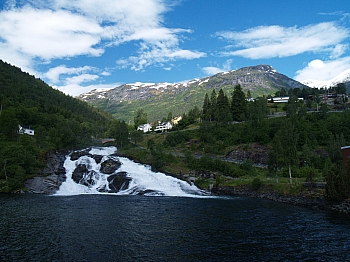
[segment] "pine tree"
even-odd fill
[[[210,119],[210,111],[211,105],[210,103],[208,94],[206,92],[203,104],[202,113],[202,120],[205,121],[209,121]]]
[[[240,85],[236,85],[232,94],[231,105],[231,109],[232,117],[233,121],[242,121],[245,119],[247,111],[247,107],[245,98],[245,94],[242,90],[241,86]]]
[[[213,121],[217,121],[217,95],[215,89],[213,89],[210,99],[210,120]]]
[[[217,101],[217,111],[218,121],[222,123],[228,123],[228,122],[232,121],[232,119],[230,111],[230,106],[228,98],[222,89],[220,89],[218,94]]]

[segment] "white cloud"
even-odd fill
[[[208,66],[210,67],[206,67],[202,68],[202,71],[207,75],[214,75],[216,74],[224,71],[223,69],[216,67]]]
[[[316,60],[310,61],[306,67],[296,72],[295,78],[297,81],[312,80],[326,81],[331,79],[350,68],[350,56],[335,60],[323,61],[318,59]]]
[[[64,65],[60,65],[60,66],[52,68],[46,73],[44,75],[50,82],[54,84],[60,82],[60,75],[65,74],[69,74],[69,75],[73,74],[77,74],[91,70],[92,68],[88,66],[81,67],[75,68],[68,68]]]
[[[204,56],[202,52],[181,49],[179,41],[183,33],[191,33],[191,30],[175,28],[170,29],[163,26],[163,14],[169,10],[166,0],[120,0],[116,1],[104,0],[82,0],[78,1],[64,0],[26,0],[19,3],[8,1],[7,8],[0,12],[0,38],[2,42],[0,46],[0,55],[10,52],[6,57],[10,63],[14,57],[17,65],[34,69],[34,64],[38,62],[49,61],[53,59],[65,59],[83,55],[94,56],[101,56],[106,49],[128,42],[135,41],[139,49],[133,51],[138,55],[120,59],[125,61],[124,66],[138,70],[151,65],[177,59],[194,59]]]
[[[88,92],[95,89],[105,89],[105,90],[114,88],[121,85],[121,83],[101,84],[95,84],[83,86],[73,83],[69,83],[71,84],[68,84],[60,86],[53,86],[53,88],[55,88],[59,90],[68,95],[75,97]]]
[[[91,74],[80,74],[80,75],[64,79],[68,86],[69,85],[80,85],[81,83],[94,81],[95,80],[99,78],[99,76]]]
[[[299,27],[289,27],[289,28],[278,26],[261,26],[249,29],[242,32],[236,32],[226,31],[216,33],[216,36],[220,38],[234,43],[233,47],[237,49],[232,51],[224,52],[221,54],[231,56],[241,56],[246,58],[255,59],[278,57],[286,57],[308,52],[327,52],[331,55],[337,54],[338,55],[344,51],[344,45],[340,45],[340,43],[349,37],[350,33],[348,29],[338,25],[333,22],[325,22],[298,28]]]
[[[129,58],[125,59],[118,60],[117,63],[121,68],[125,68],[129,66],[132,68],[130,69],[137,71],[142,70],[146,67],[156,64],[161,64],[166,62],[173,61],[180,59],[185,59],[187,60],[200,58],[206,55],[202,52],[179,49],[177,46],[168,46],[160,41],[159,43],[147,44],[141,44],[142,46],[139,51],[137,56],[130,56]]]
[[[346,44],[340,44],[336,45],[332,51],[331,55],[330,56],[331,59],[335,59],[339,57],[345,53],[348,48],[348,45]]]
[[[222,67],[211,66],[202,68],[202,71],[207,75],[214,75],[221,72],[230,71],[231,69],[232,59],[229,59],[224,62]]]
[[[84,17],[62,10],[55,11],[35,9],[26,5],[23,8],[19,9],[4,11],[0,13],[0,32],[1,37],[6,44],[10,46],[18,52],[25,54],[30,57],[38,57],[42,59],[49,60],[55,58],[70,57],[85,54],[96,56],[100,55],[104,50],[92,47],[99,43],[102,29],[97,22],[91,19]]]

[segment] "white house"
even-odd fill
[[[23,126],[18,125],[19,129],[18,130],[18,134],[23,134],[34,135],[34,130],[27,128],[21,127]]]
[[[272,99],[274,103],[288,103],[289,99],[289,97],[273,97]],[[299,102],[300,101],[304,101],[304,99],[302,98],[297,98]]]
[[[152,126],[151,125],[147,123],[148,124],[145,124],[138,126],[137,130],[139,131],[143,131],[144,133],[149,132],[152,130]]]
[[[289,97],[273,97],[272,99],[274,103],[287,103],[289,99]]]
[[[158,123],[158,124],[154,130],[155,131],[163,131],[161,132],[172,129],[172,126],[170,122],[162,122]]]

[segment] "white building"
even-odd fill
[[[150,132],[152,130],[152,126],[151,125],[147,123],[148,124],[145,124],[138,126],[137,130],[139,131],[143,131],[145,133]]]
[[[25,128],[20,125],[18,125],[19,129],[18,130],[18,134],[23,134],[34,135],[34,130],[33,130],[29,128]]]
[[[288,103],[289,99],[289,97],[273,97],[272,99],[274,103]],[[297,98],[299,102],[300,101],[304,101],[304,99],[302,98]]]
[[[274,103],[287,103],[289,99],[289,97],[273,97],[272,99]]]
[[[158,124],[154,130],[155,131],[163,131],[161,132],[172,129],[172,126],[170,122],[160,122],[162,123],[158,123]]]

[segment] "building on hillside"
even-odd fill
[[[157,126],[155,127],[154,131],[162,131],[160,132],[166,131],[172,129],[172,126],[170,122],[159,122]]]
[[[289,97],[273,97],[272,100],[274,103],[287,103],[289,99]]]
[[[272,100],[274,103],[288,103],[289,99],[289,97],[273,97]],[[304,101],[304,99],[302,98],[297,98],[299,102],[300,101]]]
[[[179,116],[172,119],[172,121],[173,125],[177,125],[179,122],[180,121],[182,120],[182,116]]]
[[[143,131],[145,133],[150,132],[152,130],[152,126],[151,125],[147,123],[148,124],[145,124],[138,126],[137,130],[139,131]]]
[[[34,130],[29,128],[25,128],[20,125],[18,125],[18,134],[23,134],[34,135]]]

